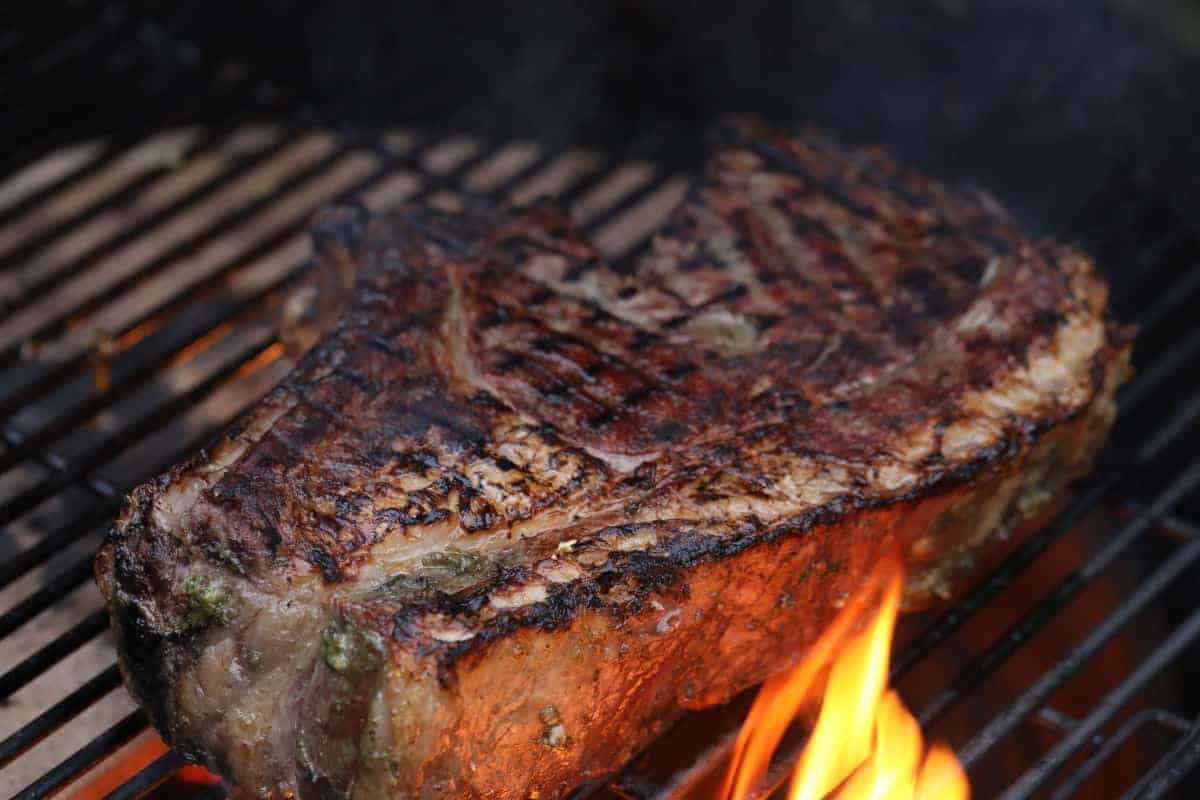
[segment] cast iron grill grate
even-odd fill
[[[607,255],[618,258],[635,253],[684,192],[686,181],[645,163],[612,161],[592,152],[399,131],[372,137],[335,133],[278,111],[285,93],[230,63],[215,64],[121,5],[81,1],[31,14],[0,36],[0,97],[9,109],[0,137],[0,527],[0,777],[22,800],[53,796],[142,735],[148,725],[123,695],[91,573],[91,554],[125,493],[200,445],[240,409],[267,391],[288,368],[274,326],[288,291],[307,269],[305,223],[325,203],[357,196],[377,210],[415,199],[449,206],[476,198],[525,200],[550,192],[569,205]],[[1200,252],[1194,232],[1171,220],[1132,240],[1096,241],[1111,271],[1118,310],[1141,328],[1137,378],[1119,394],[1122,418],[1105,462],[1053,521],[1027,539],[954,605],[916,631],[898,652],[892,678],[902,684],[1056,554],[1099,509],[1108,509],[1109,526],[1015,613],[1005,618],[914,706],[924,726],[935,731],[988,686],[1006,664],[1115,568],[1136,560],[1137,575],[1098,620],[1043,663],[954,742],[969,770],[981,765],[1005,741],[1035,726],[1052,737],[1038,758],[1007,776],[1003,798],[1070,797],[1130,742],[1151,733],[1164,742],[1140,776],[1112,796],[1162,797],[1188,778],[1200,755],[1200,700],[1183,691],[1161,704],[1145,691],[1182,660],[1195,657],[1200,634],[1200,603],[1180,587],[1196,576],[1200,539],[1192,523],[1200,480],[1198,444],[1200,325],[1186,309],[1200,297]],[[1059,692],[1146,612],[1165,605],[1167,624],[1083,713],[1067,714],[1054,705]],[[723,756],[730,741],[728,724],[688,751],[677,769],[646,768],[646,759],[586,791],[629,798],[678,797]],[[167,752],[116,788],[113,797],[142,797],[176,773],[184,761]],[[1126,189],[1105,185],[1080,221],[1102,227]],[[799,742],[781,751],[763,796],[782,782]],[[171,79],[138,80],[150,63]],[[196,124],[198,106],[221,125]]]

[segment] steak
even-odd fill
[[[986,550],[1090,467],[1114,419],[1113,391],[1127,376],[1131,334],[1106,315],[1106,287],[1083,252],[1028,236],[988,197],[952,192],[873,149],[846,150],[814,131],[791,137],[741,119],[723,127],[707,170],[646,253],[624,268],[606,263],[553,205],[450,213],[415,207],[377,216],[350,205],[322,213],[312,230],[323,288],[310,350],[280,385],[198,456],[134,491],[97,559],[97,577],[112,614],[125,682],[168,742],[252,795],[309,798],[561,797],[580,782],[616,770],[688,709],[713,705],[798,660],[884,552],[898,551],[908,563],[907,608],[947,596]]]

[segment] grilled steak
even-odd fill
[[[792,139],[743,120],[728,126],[704,176],[646,254],[627,270],[607,266],[554,207],[451,214],[416,208],[376,217],[352,207],[330,210],[314,226],[320,266],[353,288],[291,375],[202,454],[134,492],[97,561],[98,580],[112,611],[126,683],[168,741],[252,794],[309,798],[561,797],[575,784],[619,767],[681,713],[720,701],[798,659],[885,549],[902,551],[910,566],[909,607],[947,593],[987,543],[1041,507],[1092,461],[1114,418],[1113,390],[1126,377],[1130,334],[1106,318],[1106,290],[1087,257],[1070,247],[1029,239],[988,199],[952,193],[873,150],[847,151],[813,132]]]

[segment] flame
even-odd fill
[[[897,560],[885,560],[856,596],[850,601],[798,666],[766,682],[755,701],[735,745],[722,797],[731,800],[747,799],[764,774],[773,751],[796,714],[822,701],[815,725],[793,775],[788,800],[969,800],[970,790],[964,773],[950,748],[936,743],[926,753],[920,728],[895,691],[886,688],[892,641],[903,585],[903,569]],[[827,673],[824,687],[818,686],[818,678]]]

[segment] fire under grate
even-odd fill
[[[321,205],[358,196],[374,210],[416,200],[451,207],[479,198],[520,202],[548,193],[565,203],[608,257],[635,255],[686,190],[686,177],[585,150],[404,131],[368,136],[340,133],[270,109],[284,93],[235,64],[215,63],[118,5],[80,2],[33,14],[0,36],[0,97],[19,112],[5,119],[0,163],[0,724],[0,785],[28,800],[88,785],[148,742],[147,723],[120,688],[105,616],[91,578],[91,556],[125,493],[198,447],[282,377],[289,365],[275,331],[284,300],[308,268],[305,224]],[[907,622],[891,673],[928,731],[950,740],[970,773],[994,773],[983,785],[1002,798],[1094,796],[1096,783],[1117,760],[1127,763],[1120,786],[1104,779],[1112,797],[1176,797],[1200,759],[1200,707],[1183,680],[1200,644],[1200,604],[1184,588],[1200,574],[1200,528],[1194,524],[1200,487],[1200,395],[1193,376],[1200,365],[1200,324],[1186,310],[1200,298],[1200,243],[1189,229],[1169,224],[1135,242],[1099,243],[1120,313],[1140,327],[1137,376],[1119,395],[1121,420],[1102,466],[1047,523],[1017,544],[984,578],[946,610]],[[722,709],[692,715],[621,774],[580,790],[579,795],[638,799],[699,797],[725,761],[746,697]],[[172,784],[185,762],[170,751],[113,784],[111,798],[145,797]],[[147,54],[169,46],[178,68],[170,92],[130,80]],[[799,735],[782,746],[761,797],[782,786],[803,742]],[[39,96],[39,87],[69,85],[107,97],[102,105]],[[1082,215],[1100,225],[1120,211],[1107,184]],[[138,132],[96,136],[108,122],[138,114],[146,121]],[[1033,754],[1000,755],[1013,740],[1034,740]],[[223,797],[220,786],[195,785],[191,796]],[[80,29],[72,20],[99,9],[101,22]],[[105,71],[88,68],[97,51],[113,54]],[[192,122],[199,105],[226,124]],[[1104,672],[1096,684],[1072,695],[1076,681]],[[1046,646],[1072,618],[1071,636]]]

